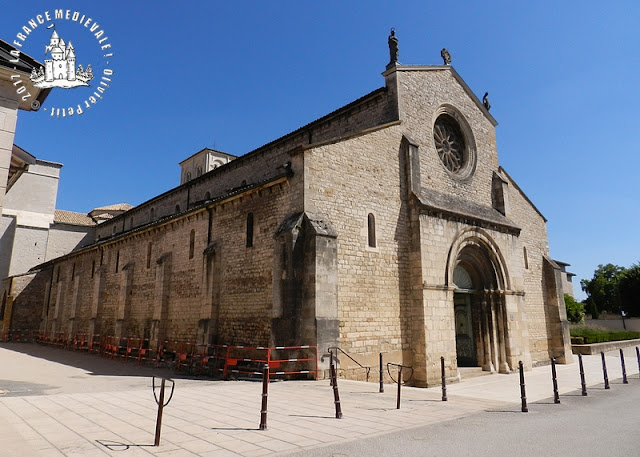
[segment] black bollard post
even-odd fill
[[[519,360],[520,387],[521,391],[521,400],[522,404],[521,409],[522,412],[528,412],[528,409],[526,399],[525,381],[524,377],[524,373],[523,362]]]
[[[262,391],[261,414],[261,418],[259,428],[259,430],[267,430],[267,405],[268,395],[269,373],[269,365],[265,363],[263,370],[263,387]]]
[[[402,367],[400,364],[399,368],[398,381],[397,401],[397,409],[400,409],[401,390],[402,378]]]
[[[610,389],[609,381],[608,378],[606,365],[605,356],[604,352],[601,352],[602,366],[603,370],[604,384],[604,388],[606,389]]]
[[[587,396],[587,393],[585,379],[583,364],[582,358],[582,354],[578,354],[579,364],[580,374],[581,380],[582,396]]]
[[[340,419],[343,417],[341,409],[341,406],[339,394],[337,382],[337,371],[333,361],[333,356],[331,359],[330,367],[331,385],[333,386],[335,410],[336,411],[335,418]]]
[[[640,376],[640,350],[636,345],[636,351],[638,364],[639,372],[639,378]]]
[[[555,358],[551,358],[552,378],[553,383],[554,399],[554,403],[559,405],[560,401],[558,390],[557,378],[556,369],[556,362]]]
[[[383,371],[383,355],[381,352],[379,355],[379,393],[384,393]]]
[[[619,349],[621,364],[622,374],[623,380],[623,384],[628,384],[628,379],[627,379],[625,363],[624,357],[623,350],[622,348]]]
[[[441,356],[441,369],[442,389],[442,401],[447,401],[446,381],[445,370],[445,361],[443,356]]]
[[[162,419],[164,403],[165,380],[166,379],[162,378],[160,390],[160,394],[158,402],[158,409],[155,435],[154,446],[159,446],[160,440]]]
[[[169,399],[165,402],[165,387],[166,379],[162,378],[160,389],[160,395],[156,397],[155,388],[155,376],[152,379],[152,387],[155,401],[158,405],[158,409],[155,435],[154,446],[159,446],[160,440],[162,419],[163,413],[163,408],[168,405],[172,398],[175,386],[175,381],[169,380],[172,384],[172,388],[171,393]]]
[[[333,353],[333,349],[331,348],[329,348],[330,360],[330,369],[329,374],[330,386],[334,387],[333,386],[333,374],[334,372],[332,370],[334,362]]]

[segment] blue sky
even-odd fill
[[[126,202],[136,205],[180,183],[178,162],[206,146],[240,156],[385,84],[381,75],[388,60],[387,37],[392,26],[397,30],[401,64],[441,64],[440,49],[449,48],[453,66],[480,98],[488,90],[497,127],[499,161],[547,218],[551,257],[570,263],[577,295],[582,298],[578,279],[590,278],[599,263],[627,266],[640,261],[637,237],[640,225],[639,194],[640,146],[635,134],[638,127],[640,48],[640,2],[634,1],[441,2],[423,1],[390,2],[376,1],[280,1],[144,1],[124,2],[48,1],[12,2],[2,7],[0,38],[10,42],[32,16],[56,9],[69,9],[94,18],[106,32],[114,54],[108,65],[114,70],[113,81],[101,101],[79,117],[52,120],[45,111],[19,114],[15,142],[39,158],[63,163],[57,208],[82,212],[111,203]],[[104,63],[88,33],[72,21],[57,21],[59,34],[76,45],[79,63],[97,61],[96,73]],[[24,50],[41,61],[50,31],[40,26],[25,41]],[[47,99],[45,106],[68,106],[69,95],[58,90]],[[78,100],[86,98],[81,89],[73,89]]]

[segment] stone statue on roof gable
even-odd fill
[[[388,41],[390,56],[390,60],[389,65],[392,65],[396,63],[398,59],[398,40],[395,36],[395,29],[391,27],[391,31],[389,36]]]
[[[446,48],[443,48],[441,51],[441,56],[445,65],[450,65],[451,63],[451,56],[449,52]]]

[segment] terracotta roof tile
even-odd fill
[[[90,212],[101,211],[127,211],[133,208],[133,206],[127,203],[118,203],[120,204],[116,204],[97,208],[95,208]]]
[[[95,221],[90,217],[83,213],[80,213],[62,210],[55,210],[54,217],[54,222],[57,223],[86,226],[92,226],[96,225]]]

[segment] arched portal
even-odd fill
[[[459,367],[479,366],[486,371],[509,372],[510,368],[508,363],[509,341],[504,298],[506,273],[499,250],[487,234],[473,231],[459,238],[452,248],[449,266],[452,270],[448,277],[452,278],[451,285],[454,289],[453,299],[456,333],[456,349],[457,363]]]

